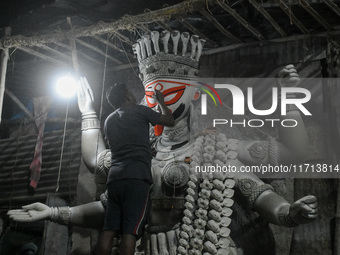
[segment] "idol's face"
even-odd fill
[[[156,100],[152,96],[154,95],[154,91],[157,90],[161,91],[164,96],[165,103],[172,112],[175,120],[176,124],[187,115],[189,110],[191,101],[194,97],[196,86],[194,85],[194,81],[183,80],[177,79],[159,79],[147,83],[144,87],[145,89],[146,101],[149,107],[157,111],[158,104]]]

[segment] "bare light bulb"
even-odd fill
[[[57,82],[56,87],[58,94],[64,97],[71,97],[76,93],[78,85],[77,81],[72,77],[70,76],[63,76],[65,77],[61,77]]]

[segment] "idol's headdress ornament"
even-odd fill
[[[205,40],[199,38],[199,36],[195,35],[190,36],[188,32],[181,33],[176,30],[171,33],[165,30],[160,33],[156,31],[151,32],[151,35],[145,35],[133,45],[133,50],[137,57],[138,63],[139,63],[140,77],[144,85],[153,80],[159,78],[169,78],[192,79],[196,77],[198,72],[198,62],[200,58]],[[170,36],[172,40],[172,49],[168,49],[171,47],[169,43]],[[161,51],[160,43],[163,46]],[[191,51],[187,51],[190,46]]]

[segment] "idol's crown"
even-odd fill
[[[198,72],[198,62],[200,58],[205,40],[199,38],[199,36],[195,35],[190,36],[188,32],[181,33],[176,30],[170,33],[169,31],[165,30],[160,33],[157,31],[153,31],[150,35],[146,35],[139,39],[133,46],[133,50],[139,63],[140,77],[144,85],[155,79],[165,78],[169,78],[192,79],[196,77]],[[172,44],[168,43],[171,36]],[[162,51],[160,48],[160,43],[162,46]]]

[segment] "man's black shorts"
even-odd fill
[[[106,231],[116,231],[122,234],[130,234],[139,237],[143,234],[144,228],[148,218],[149,198],[149,192],[150,184],[146,181],[138,179],[125,179],[120,181],[111,182],[107,185],[108,189],[108,198],[106,210],[106,213],[103,230]]]

